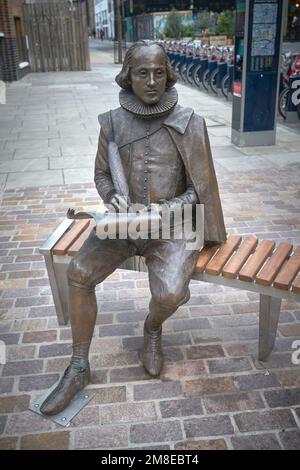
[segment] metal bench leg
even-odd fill
[[[68,264],[58,264],[54,265],[53,259],[51,253],[44,253],[45,262],[48,274],[48,276],[52,293],[58,321],[59,325],[66,325],[69,319],[68,312],[68,293],[67,272]]]
[[[275,341],[276,336],[279,317],[281,304],[281,299],[262,294],[260,294],[259,322],[259,352],[258,356],[260,361],[267,361],[267,360],[273,349]]]
[[[65,267],[60,266],[60,263],[55,263],[52,253],[52,249],[58,241],[73,224],[75,222],[69,219],[65,219],[50,236],[39,250],[44,256],[46,266],[49,280],[57,315],[59,325],[66,325],[68,322],[67,294],[68,290],[66,272],[69,261],[68,259]]]

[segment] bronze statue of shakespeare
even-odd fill
[[[177,104],[176,78],[163,47],[156,43],[145,41],[139,41],[130,47],[126,54],[122,69],[115,79],[121,89],[119,97],[120,107],[98,116],[101,127],[95,165],[95,183],[100,196],[106,204],[110,204],[121,213],[128,209],[128,202],[117,193],[108,162],[109,145],[113,142],[117,145],[128,184],[130,202],[146,205],[158,204],[177,205],[204,203],[204,243],[223,243],[226,238],[223,216],[205,121],[191,109],[182,107]],[[163,366],[163,353],[161,343],[162,325],[180,306],[189,300],[190,295],[188,286],[199,255],[199,250],[186,250],[186,238],[179,239],[99,239],[94,230],[71,262],[68,271],[69,295],[69,311],[73,340],[73,353],[70,363],[58,385],[40,407],[45,415],[54,415],[66,408],[76,393],[85,387],[90,381],[90,371],[88,355],[96,319],[97,309],[95,287],[104,280],[130,256],[143,255],[148,268],[150,288],[152,296],[149,307],[149,313],[144,324],[143,366],[151,376],[158,376]]]

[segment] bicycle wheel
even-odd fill
[[[179,72],[180,76],[183,81],[186,81],[186,76],[187,64],[185,63],[180,67]]]
[[[191,85],[195,84],[194,83],[192,73],[192,69],[194,66],[194,64],[192,63],[190,63],[187,68],[186,71],[185,75],[186,77],[187,82]]]
[[[278,104],[278,108],[279,114],[284,118],[282,119],[286,119],[287,105],[287,103],[290,91],[290,88],[286,87],[281,93],[279,97]]]
[[[192,77],[194,82],[197,87],[200,87],[201,82],[199,76],[199,75],[201,68],[201,64],[199,64],[195,69],[192,74]]]
[[[229,91],[228,88],[230,76],[228,75],[230,74],[226,74],[222,79],[221,84],[221,89],[222,93],[226,99],[227,97],[228,99],[228,95]]]
[[[208,91],[209,91],[209,78],[210,72],[208,68],[204,73],[202,79],[202,84],[205,90]]]
[[[180,61],[177,61],[174,66],[174,70],[177,75],[179,74],[179,70],[181,63]]]
[[[209,85],[213,93],[217,95],[218,93],[217,84],[217,80],[218,68],[216,68],[212,73],[209,78]]]

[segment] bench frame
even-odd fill
[[[264,286],[256,283],[226,278],[221,275],[210,275],[204,272],[194,272],[192,279],[196,280],[259,293],[260,297],[259,310],[259,336],[258,359],[266,362],[273,349],[276,336],[282,298],[300,303],[300,294],[291,291],[275,288],[272,286]],[[67,271],[69,263],[72,257],[67,255],[59,256],[52,254],[52,249],[74,222],[73,220],[65,219],[45,242],[39,251],[44,255],[45,261],[59,325],[66,325],[69,319],[68,312],[68,294]],[[120,265],[120,269],[124,269],[144,272],[148,270],[142,258],[137,256],[128,259],[126,262]]]

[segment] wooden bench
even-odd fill
[[[258,240],[255,236],[250,236],[243,238],[237,235],[230,235],[225,243],[217,246],[204,248],[200,253],[196,268],[192,279],[260,293],[259,318],[259,360],[266,361],[274,346],[282,298],[300,302],[300,247],[294,249],[290,243],[281,242],[276,248],[274,240]],[[68,323],[68,297],[67,270],[71,257],[75,255],[80,248],[94,226],[94,221],[89,220],[73,221],[66,218],[48,239],[39,250],[44,256],[59,324],[64,325]],[[132,257],[119,268],[140,271],[147,271],[145,263],[138,257]]]

